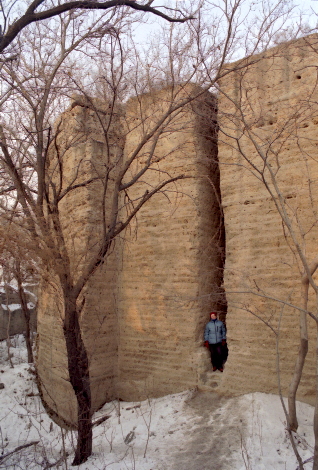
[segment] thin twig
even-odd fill
[[[2,456],[0,456],[0,462],[3,462],[6,458],[15,453],[16,453],[25,448],[27,448],[33,445],[36,445],[40,442],[38,441],[33,441],[29,443],[19,446],[12,451],[11,451],[6,454]]]

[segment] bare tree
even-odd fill
[[[130,199],[129,189],[141,180],[149,169],[158,165],[155,150],[160,136],[178,117],[185,106],[196,97],[182,92],[183,87],[171,88],[171,98],[151,124],[144,126],[138,143],[127,160],[123,160],[123,150],[119,144],[114,155],[112,148],[111,133],[114,123],[118,119],[119,99],[124,75],[122,47],[118,32],[123,25],[125,17],[120,15],[110,34],[110,45],[103,50],[99,45],[104,33],[100,19],[84,29],[79,15],[71,13],[41,26],[37,22],[34,29],[25,38],[18,64],[11,62],[4,63],[1,71],[3,83],[3,121],[0,129],[1,143],[1,163],[3,183],[2,211],[15,224],[31,238],[34,250],[43,265],[57,280],[61,289],[63,312],[63,330],[67,349],[69,377],[78,403],[78,442],[73,464],[79,464],[87,459],[92,449],[92,431],[91,398],[88,355],[82,337],[79,319],[84,304],[81,294],[88,281],[110,251],[117,236],[122,233],[147,201],[173,183],[184,178],[183,174],[171,175],[165,174],[155,186],[144,189],[137,199]],[[75,99],[73,106],[83,107],[93,114],[102,133],[107,150],[101,170],[97,165],[88,169],[84,158],[75,164],[70,176],[64,169],[67,165],[67,151],[86,139],[85,123],[78,130],[71,143],[64,144],[63,122],[59,120],[54,128],[52,123],[72,93],[79,90],[79,78],[83,71],[78,69],[76,65],[80,55],[79,47],[87,57],[96,58],[97,54],[108,61],[110,71],[105,79],[106,87],[109,94],[107,109],[101,107],[82,90],[83,99]],[[62,206],[69,194],[82,188],[92,188],[97,184],[102,186],[102,230],[88,252],[80,271],[74,268],[61,211]],[[144,155],[148,155],[142,166],[136,164]],[[75,58],[68,59],[72,52]],[[107,197],[110,204],[106,206]]]
[[[214,89],[218,80],[233,71],[223,66],[240,49],[241,1],[237,0],[230,8],[228,2],[221,3],[208,21],[204,22],[204,15],[198,12],[198,19],[191,24],[185,23],[183,34],[172,27],[161,38],[161,45],[150,45],[155,55],[145,54],[132,45],[126,49],[120,36],[129,29],[131,18],[128,11],[110,3],[67,3],[53,9],[50,14],[51,20],[39,23],[41,16],[33,12],[45,3],[32,3],[26,13],[29,22],[35,22],[20,38],[17,60],[4,60],[1,69],[2,88],[1,92],[2,120],[0,127],[1,168],[2,188],[0,210],[24,231],[32,242],[34,251],[41,262],[44,275],[51,275],[58,286],[61,298],[61,318],[67,353],[69,379],[77,400],[78,441],[73,464],[78,465],[90,456],[92,449],[92,416],[89,360],[81,329],[80,320],[85,303],[84,291],[89,280],[111,252],[114,244],[145,204],[155,195],[169,190],[178,191],[176,184],[189,176],[181,171],[175,173],[162,170],[159,164],[170,157],[156,151],[161,138],[177,131],[183,132],[187,125],[186,116],[188,107],[203,100],[208,89]],[[75,264],[72,242],[76,236],[63,217],[69,196],[82,190],[95,191],[97,187],[101,194],[99,205],[101,230],[86,241]],[[93,118],[105,152],[89,162],[81,152],[70,154],[87,140]],[[76,129],[71,139],[67,138],[65,131],[68,125],[63,116],[56,118],[67,106],[75,91],[70,110],[80,108],[84,111]],[[109,11],[102,17],[88,23],[75,8],[94,8],[107,5]],[[139,111],[138,116],[131,120],[122,111],[122,102],[132,95],[136,96]],[[249,53],[258,50],[269,29],[265,27],[248,48]],[[134,131],[136,135],[135,146],[124,156],[123,143],[126,136]],[[152,92],[153,113],[145,112],[144,94]],[[152,12],[150,2],[143,6],[130,1],[121,5]],[[7,29],[7,41],[14,39],[18,21]],[[239,72],[254,60],[242,60],[235,66]],[[271,26],[283,15],[280,8],[271,17]],[[165,101],[155,92],[164,86],[166,90]],[[147,177],[152,172],[158,175],[158,181],[150,183]],[[102,102],[91,97],[94,92],[104,98]],[[68,5],[74,5],[69,13],[61,14]],[[121,132],[114,134],[120,120]],[[210,19],[215,26],[211,32]]]

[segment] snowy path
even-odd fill
[[[234,404],[232,400],[221,398],[216,394],[212,392],[198,392],[192,399],[188,401],[184,409],[184,413],[188,418],[188,426],[185,438],[179,451],[174,454],[173,459],[169,467],[172,470],[188,469],[195,470],[209,469],[212,470],[233,470],[237,456],[241,448],[241,438],[240,434],[244,426],[244,415],[243,410],[232,409]]]

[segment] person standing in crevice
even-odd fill
[[[211,355],[211,359],[212,367],[213,371],[220,370],[218,371],[223,372],[223,348],[226,347],[226,330],[223,322],[217,319],[217,312],[210,312],[210,321],[206,324],[204,336],[204,344],[209,350]]]

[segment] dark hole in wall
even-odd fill
[[[211,133],[213,137],[215,146],[215,153],[214,157],[215,163],[214,170],[217,174],[217,182],[216,187],[217,197],[219,201],[219,248],[220,252],[219,263],[219,274],[217,291],[214,293],[212,301],[215,306],[215,310],[218,315],[218,319],[222,321],[226,327],[227,304],[226,293],[224,287],[224,271],[226,256],[226,236],[224,218],[224,214],[222,204],[222,197],[220,183],[220,171],[218,155],[218,145],[219,131],[217,113],[219,112],[216,105],[214,109],[216,119],[214,118],[211,123]],[[222,345],[221,350],[223,368],[227,360],[228,356],[228,349],[227,345]]]
[[[220,263],[220,268],[219,289],[217,301],[217,310],[219,318],[226,325],[227,306],[227,302],[226,295],[223,285],[224,281],[224,271],[226,256],[226,234],[225,229],[224,216],[222,204],[222,198],[220,186],[220,172],[218,154],[218,138],[219,128],[216,123],[214,131],[216,147],[216,160],[218,176],[218,189],[217,187],[220,203],[219,207],[220,213],[220,248],[221,252]],[[216,111],[217,114],[217,108]]]
[[[211,249],[206,251],[214,258],[212,274],[208,275],[210,284],[202,301],[202,316],[197,325],[197,333],[199,341],[203,346],[203,341],[205,328],[210,319],[210,312],[213,311],[217,312],[218,318],[226,325],[227,306],[226,295],[223,284],[226,247],[226,238],[222,206],[220,184],[220,172],[218,156],[218,132],[219,134],[217,98],[210,93],[204,93],[200,98],[191,105],[193,111],[196,115],[197,121],[196,133],[201,137],[197,140],[202,142],[202,147],[197,154],[204,155],[200,163],[204,167],[208,166],[210,188],[212,194],[210,200],[208,211],[206,206],[209,202],[205,198],[203,211],[206,215],[207,221],[202,223],[210,223],[209,219],[210,215],[213,220],[210,227],[213,227],[210,237]],[[207,238],[205,243],[210,243]],[[203,278],[206,274],[207,273],[203,273]]]
[[[218,280],[217,284],[217,288],[213,287],[210,300],[211,304],[211,311],[216,311],[218,315],[218,318],[226,324],[227,304],[225,291],[223,285],[226,248],[226,237],[220,187],[220,172],[218,156],[218,137],[219,129],[217,112],[218,114],[217,100],[211,93],[208,100],[204,103],[209,108],[209,112],[203,112],[202,116],[208,116],[209,121],[208,125],[202,125],[201,132],[204,128],[205,137],[211,142],[211,157],[212,161],[211,170],[211,179],[214,183],[213,189],[215,192],[217,202],[217,206],[213,202],[214,206],[210,209],[219,212],[219,220],[218,233],[213,235],[213,239],[215,242],[216,249],[219,250]],[[209,321],[209,317],[205,320]]]

